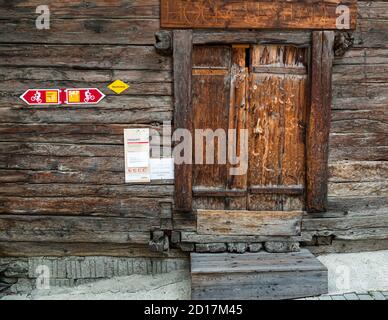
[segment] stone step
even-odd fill
[[[328,293],[328,273],[326,267],[313,255],[307,250],[303,249],[299,252],[289,253],[268,253],[264,252],[239,254],[223,253],[191,253],[192,300],[274,300],[293,299],[320,295]]]

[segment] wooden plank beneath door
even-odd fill
[[[186,129],[193,133],[193,127],[192,118],[193,118],[192,105],[192,31],[188,30],[177,30],[173,32],[173,48],[174,70],[174,95],[175,99],[174,110],[174,119],[175,129]],[[192,164],[175,164],[175,209],[179,211],[191,211],[192,207]]]
[[[299,236],[301,233],[301,224],[303,212],[299,211],[239,211],[217,210],[197,210],[197,233],[207,235],[211,234],[226,235],[245,235],[268,236]]]
[[[328,202],[327,198],[328,194],[328,166],[329,144],[330,122],[331,119],[332,79],[333,47],[334,37],[334,32],[331,31],[313,32],[312,61],[311,100],[311,107],[307,132],[307,210],[310,212],[323,212],[327,210]]]

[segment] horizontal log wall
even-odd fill
[[[36,8],[41,2],[33,0],[9,1],[0,7],[0,139],[0,255],[12,256],[23,255],[77,255],[158,256],[148,250],[149,231],[160,226],[160,203],[173,201],[173,185],[163,183],[144,186],[129,186],[124,184],[123,128],[147,127],[159,130],[163,121],[172,119],[173,112],[172,85],[172,59],[156,53],[154,46],[154,33],[159,30],[159,0],[135,0],[93,1],[93,6],[85,6],[85,1],[50,1],[51,17],[51,30],[39,30],[35,28]],[[333,251],[381,248],[388,248],[388,190],[387,181],[388,169],[387,116],[388,94],[388,2],[360,1],[358,27],[355,33],[355,46],[343,56],[334,61],[332,127],[330,146],[330,158],[329,213],[304,219],[302,236],[305,242],[317,250]],[[34,87],[80,87],[93,86],[100,88],[108,96],[99,105],[90,107],[27,107],[17,98],[24,90]],[[116,78],[129,83],[130,88],[118,97],[105,87]],[[175,227],[189,230],[195,221],[193,217],[176,215]],[[171,251],[169,255],[176,256],[182,253]]]
[[[333,72],[333,99],[330,144],[330,153],[329,212],[321,215],[304,219],[303,226],[303,235],[308,245],[317,252],[351,251],[380,249],[387,248],[388,228],[388,94],[388,3],[376,1],[359,1],[358,27],[354,34],[354,46],[342,57],[335,58]]]
[[[172,59],[158,54],[154,48],[155,34],[159,29],[159,0],[93,1],[93,6],[85,5],[85,1],[48,1],[51,12],[51,30],[39,30],[35,29],[36,7],[42,3],[38,1],[8,1],[0,6],[0,157],[0,255],[101,255],[128,256],[159,256],[148,249],[151,231],[160,228],[161,204],[173,202],[173,184],[159,183],[147,185],[124,185],[124,162],[123,129],[145,127],[160,131],[162,122],[172,120]],[[96,106],[56,107],[28,107],[18,98],[27,88],[63,88],[67,87],[98,87],[108,96]],[[116,95],[106,87],[118,78],[131,86],[122,95]],[[167,256],[178,256],[183,254],[171,251]]]

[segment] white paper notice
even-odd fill
[[[143,183],[150,182],[150,150],[149,133],[149,129],[124,129],[125,155],[125,179],[126,183]]]
[[[165,158],[161,159],[150,159],[150,162],[151,180],[173,180],[174,178],[174,159],[172,158]]]

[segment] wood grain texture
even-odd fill
[[[192,31],[177,30],[173,32],[173,48],[174,70],[174,107],[174,123],[175,129],[186,129],[192,132],[193,128],[192,115],[193,117],[192,104],[192,44]],[[192,205],[192,164],[175,165],[175,209],[181,211],[191,211]]]
[[[52,45],[42,46],[37,44],[29,45],[25,45],[21,44],[15,47],[13,44],[2,44],[0,50],[1,66],[40,67],[60,67],[64,66],[72,68],[96,68],[117,69],[126,70],[130,69],[135,70],[171,70],[171,58],[158,55],[155,50],[154,46],[147,46],[125,45],[121,46],[103,45],[86,46],[82,45],[74,45],[70,46],[62,45]],[[93,56],[99,56],[99,59],[89,59]],[[28,52],[28,59],[25,59],[26,52]]]
[[[244,211],[240,210],[236,211],[222,210],[197,210],[197,230],[198,234],[209,235],[209,234],[232,235],[283,236],[295,236],[300,235],[301,229],[301,222],[302,212],[294,211],[290,211],[286,212],[282,211],[270,211],[266,212],[262,211]]]
[[[332,72],[333,50],[334,33],[329,31],[322,32],[313,32],[312,61],[311,107],[307,132],[307,210],[311,212],[321,212],[327,210],[327,188],[328,174],[329,140],[332,94],[331,90],[332,82],[331,76]]]
[[[41,4],[34,0],[3,3],[0,10],[3,23],[0,28],[1,45],[0,108],[1,192],[0,201],[1,237],[0,254],[5,255],[99,255],[146,255],[151,231],[163,225],[161,205],[173,202],[173,187],[171,183],[156,182],[148,186],[124,185],[122,152],[123,129],[145,127],[161,133],[161,122],[173,119],[172,58],[158,55],[154,47],[154,33],[159,30],[159,2],[155,0],[105,1],[94,1],[92,5],[79,1],[66,2],[51,1],[49,5],[52,12],[50,29],[43,33],[35,28],[35,8]],[[99,87],[107,96],[97,107],[26,107],[18,97],[25,90],[32,87],[92,87]],[[131,86],[121,96],[114,95],[106,86],[116,79],[120,79]]]
[[[107,16],[111,18],[123,18],[127,19],[134,18],[159,18],[159,0],[97,0],[93,1],[93,5],[86,3],[82,0],[63,1],[59,0],[50,1],[50,9],[55,11],[55,16],[59,18],[79,17],[82,18],[99,18]],[[17,1],[3,1],[4,3],[0,8],[0,15],[1,19],[5,19],[11,16],[18,19],[36,17],[35,11],[37,6],[42,5],[38,0],[21,0]]]
[[[35,18],[39,16],[35,12],[35,8],[31,8],[30,16],[16,21],[11,19],[11,14],[4,20],[0,26],[0,42],[5,43],[68,44],[93,44],[97,45],[102,44],[111,44],[116,45],[120,44],[143,45],[153,45],[155,42],[154,34],[159,30],[159,19],[142,19],[140,16],[129,19],[110,19],[105,16],[98,17],[80,18],[81,9],[72,19],[64,18],[58,18],[57,12],[51,16],[50,23],[50,29],[43,32],[35,27]],[[53,6],[50,2],[50,9],[54,11]],[[112,7],[109,7],[109,12],[111,15]],[[92,10],[84,8],[84,10]]]
[[[327,269],[306,249],[298,253],[280,254],[257,253],[243,254],[191,254],[192,299],[205,299],[209,300],[248,299],[270,300],[281,299],[288,299],[322,294],[327,292]]]
[[[219,129],[223,130],[224,135],[228,129],[228,120],[230,81],[230,75],[231,49],[227,46],[195,46],[193,53],[193,89],[192,93],[193,103],[193,127],[196,133],[195,135],[194,154],[195,164],[193,167],[193,188],[207,188],[226,189],[227,177],[227,168],[226,161],[222,159],[220,152],[226,153],[225,139],[217,135]],[[198,193],[195,199],[195,209],[202,209],[211,208],[216,209],[225,209],[224,198],[201,197]],[[212,148],[214,151],[214,158],[211,154]],[[219,73],[213,72],[217,70],[224,72]],[[203,134],[198,131],[203,129]],[[203,71],[198,73],[194,71]]]
[[[99,124],[73,123],[52,124],[48,123],[44,124],[30,123],[22,124],[24,123],[0,123],[0,127],[1,141],[17,143],[21,141],[25,143],[60,144],[82,144],[109,145],[108,149],[118,145],[122,145],[124,141],[123,130],[137,128],[141,127],[150,129],[151,133],[151,145],[155,146],[157,134],[161,135],[162,131],[160,124],[156,123],[152,124]]]
[[[298,30],[289,31],[285,30],[226,30],[203,30],[195,29],[193,32],[193,43],[197,45],[206,44],[231,44],[233,45],[237,43],[242,44],[242,43],[249,44],[289,44],[304,47],[310,46],[311,40],[311,32]]]
[[[24,194],[21,196],[0,196],[0,214],[12,214],[16,215],[20,214],[31,215],[57,215],[80,216],[107,216],[143,218],[158,218],[160,211],[160,203],[164,202],[171,201],[169,197],[164,198],[137,198],[133,196],[129,199],[124,196],[109,197],[105,194],[99,197],[95,195],[85,196],[78,195],[65,197],[61,196],[57,197],[45,195],[38,197],[37,194],[29,196]],[[63,193],[69,193],[66,189],[72,186],[62,186]],[[56,190],[57,186],[53,185],[51,189]],[[20,195],[20,193],[15,194]]]
[[[249,149],[242,137],[243,130],[248,130],[249,120],[249,101],[247,93],[249,89],[249,65],[247,65],[247,53],[249,49],[249,45],[236,45],[232,47],[232,62],[230,78],[230,94],[229,119],[228,130],[235,130],[234,138],[231,140],[229,136],[229,143],[234,147],[235,153],[233,156],[228,149],[229,160],[227,168],[227,188],[231,190],[247,190],[247,172],[237,175],[231,175],[231,170],[236,166],[230,163],[232,157],[240,158],[239,167],[244,163],[248,164],[248,159],[245,155],[244,149]],[[226,198],[226,209],[235,210],[239,209],[243,210],[247,210],[247,198],[245,196],[238,199],[232,199]],[[242,144],[246,146],[241,148]]]
[[[251,76],[251,84],[249,126],[250,131],[249,162],[248,182],[250,186],[263,187],[297,185],[305,186],[305,128],[308,90],[307,88],[308,80],[306,72],[307,64],[307,53],[306,49],[289,46],[262,45],[253,47],[252,54],[252,60],[253,72]],[[304,210],[304,201],[302,196],[291,197],[284,195],[266,193],[261,195],[250,195],[248,207],[251,210]],[[256,73],[254,68],[266,68],[265,72]],[[295,70],[302,71],[296,74]]]
[[[268,241],[293,242],[297,242],[301,240],[301,236],[288,236],[290,237],[282,236],[278,237],[272,236],[248,235],[222,235],[218,234],[208,235],[199,234],[195,232],[185,231],[181,231],[181,241],[185,243],[201,243],[205,244],[212,243],[260,243]]]
[[[356,24],[356,1],[320,1],[313,6],[309,1],[289,1],[285,2],[259,1],[242,1],[226,2],[221,0],[199,3],[193,0],[161,0],[161,26],[164,28],[223,28],[232,29],[240,28],[253,29],[257,28],[278,29],[336,29],[336,20],[338,16],[336,13],[336,9],[339,4],[345,4],[349,6],[351,15],[350,19],[350,28],[355,28]]]
[[[88,219],[100,218],[90,216],[97,208],[96,215],[108,214],[112,220],[124,213],[130,221],[132,212],[142,220],[158,219],[157,201],[173,201],[174,185],[154,183],[149,186],[124,186],[123,163],[121,156],[122,132],[124,128],[150,128],[160,131],[161,121],[173,119],[172,58],[160,56],[154,49],[154,33],[159,27],[160,0],[95,0],[92,5],[83,1],[49,1],[52,12],[50,30],[40,31],[35,28],[35,8],[42,3],[38,0],[3,1],[0,10],[1,65],[0,70],[0,141],[11,144],[0,143],[0,192],[4,211],[9,212],[10,220],[19,215],[31,217],[44,212],[41,221],[49,225],[52,218],[61,218],[60,211],[69,218],[73,205],[77,216],[86,215]],[[388,122],[386,112],[388,97],[387,71],[388,61],[387,21],[388,3],[381,1],[358,1],[358,23],[354,33],[354,47],[343,56],[334,59],[332,116],[331,125],[329,169],[328,212],[315,214],[321,221],[306,224],[309,230],[303,233],[310,241],[316,232],[321,236],[345,238],[354,240],[333,240],[334,250],[364,250],[376,248],[385,249],[384,242],[388,237],[385,219],[388,203],[386,180],[387,138]],[[144,256],[153,254],[147,250],[148,243],[93,243],[79,242],[73,234],[70,243],[63,238],[53,236],[41,243],[39,238],[41,227],[34,222],[34,233],[28,231],[29,242],[6,241],[0,243],[0,254],[16,256],[65,255],[87,255]],[[231,45],[237,43],[269,45],[289,45],[306,48],[313,42],[310,30],[263,30],[199,29],[193,31],[193,44]],[[18,98],[24,89],[34,86],[83,86],[87,84],[98,87],[109,95],[98,106],[65,108],[26,108]],[[253,236],[235,236],[197,235],[195,215],[176,213],[174,217],[174,228],[191,232],[187,239],[209,243],[227,240],[240,242],[260,238]],[[122,79],[131,86],[120,96],[113,95],[105,86],[116,79]],[[208,200],[210,208],[228,205],[231,209],[241,206],[241,197],[229,197],[229,203]],[[24,233],[14,222],[6,225],[11,234]],[[65,206],[54,208],[62,199]],[[154,223],[159,228],[161,220]],[[287,70],[295,73],[303,70]],[[127,224],[125,217],[120,223]]]
[[[177,249],[162,253],[152,252],[148,249],[148,244],[131,244],[109,243],[105,242],[101,243],[80,243],[54,242],[0,242],[0,257],[14,257],[18,258],[23,257],[33,257],[42,256],[43,252],[45,256],[54,257],[79,256],[83,257],[88,256],[99,256],[122,257],[130,257],[171,258],[178,258],[187,259],[189,255]]]
[[[11,242],[61,242],[80,243],[84,242],[89,243],[97,242],[116,243],[127,243],[148,244],[150,237],[150,230],[157,227],[159,222],[157,218],[153,220],[132,218],[133,219],[119,218],[111,218],[85,217],[81,218],[77,217],[56,217],[40,216],[8,215],[0,215],[0,241]]]

